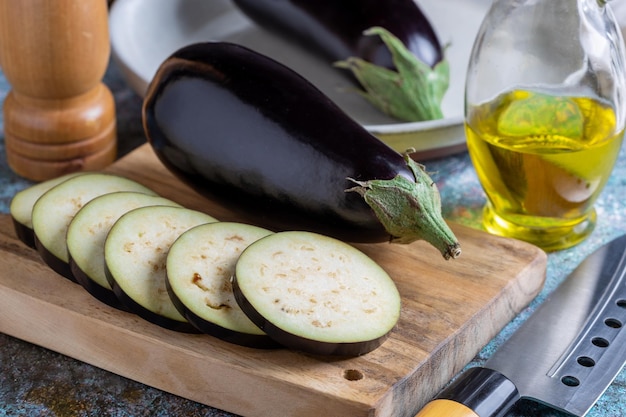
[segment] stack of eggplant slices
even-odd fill
[[[151,322],[169,329],[184,332],[203,332],[233,343],[256,348],[290,348],[316,354],[358,355],[371,351],[383,342],[398,320],[400,312],[400,296],[395,285],[385,271],[363,253],[342,241],[312,232],[294,231],[274,232],[249,224],[219,221],[204,213],[186,208],[153,192],[139,183],[116,175],[89,172],[69,175],[40,183],[17,193],[11,203],[11,213],[18,236],[24,243],[36,249],[48,266],[65,277],[80,284],[94,297],[114,307],[134,313]]]

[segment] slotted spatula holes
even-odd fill
[[[602,348],[606,348],[609,346],[610,342],[604,338],[600,337],[594,337],[591,342],[592,342],[593,345]]]
[[[598,319],[595,323],[591,325],[589,334],[593,336],[589,340],[589,344],[580,346],[575,363],[564,364],[563,373],[560,379],[563,384],[569,387],[575,387],[579,386],[581,382],[581,378],[595,366],[610,345],[612,340],[616,337],[623,325],[624,320],[626,320],[626,299],[618,297],[613,306],[608,305],[604,311],[605,315],[604,319]]]
[[[605,323],[608,327],[612,328],[617,329],[622,327],[622,324],[620,320],[613,318],[609,318],[605,320]]]
[[[564,384],[571,387],[575,387],[579,385],[580,384],[580,380],[578,378],[571,376],[564,376],[561,380],[563,383]]]
[[[591,367],[595,366],[595,361],[591,358],[586,356],[582,356],[577,359],[578,364],[584,367]]]

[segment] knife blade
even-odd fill
[[[483,366],[468,369],[422,409],[415,417],[447,416],[452,417],[497,417],[505,415],[521,398],[530,399],[576,416],[584,416],[613,381],[626,363],[626,259],[626,235],[603,245],[580,263],[577,267],[498,350],[492,356]]]

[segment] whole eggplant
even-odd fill
[[[443,118],[442,101],[449,86],[450,69],[442,47],[433,27],[414,0],[234,0],[234,4],[257,24],[288,39],[296,41],[327,59],[337,68],[345,69],[355,83],[362,88],[356,90],[378,110],[400,121],[412,122],[439,119]]]
[[[202,194],[239,213],[246,221],[274,230],[306,230],[322,233],[352,242],[372,242],[390,240],[404,244],[423,238],[440,250],[445,258],[459,256],[459,243],[441,216],[439,193],[432,180],[417,163],[391,149],[350,118],[327,97],[300,75],[270,58],[238,45],[218,41],[190,45],[179,50],[163,62],[149,86],[143,105],[143,122],[148,141],[166,167]]]
[[[378,26],[384,28],[394,35],[417,57],[432,68],[443,59],[442,47],[431,24],[414,0],[232,0],[238,8],[260,26],[296,39],[305,45],[311,47],[333,61],[339,61],[354,56],[383,67],[394,68],[391,54],[380,38],[363,34],[367,29]]]

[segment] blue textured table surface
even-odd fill
[[[0,334],[0,416],[196,416],[219,417],[233,415],[192,402],[124,378],[34,345]],[[492,340],[468,366],[481,365],[492,353],[536,308],[555,287],[589,254],[604,243],[626,233],[626,148],[622,148],[618,162],[605,190],[597,204],[598,224],[591,237],[576,247],[549,255],[546,285],[540,295]],[[445,217],[449,220],[480,229],[481,212],[485,199],[467,153],[462,153],[437,160],[423,161],[439,186],[442,196]],[[117,107],[118,135],[120,155],[127,153],[145,141],[142,130],[140,113],[141,101],[123,81],[117,69],[113,63],[106,72],[105,81],[113,91]],[[626,415],[626,370],[622,372],[587,416],[594,417],[620,417]],[[7,213],[10,201],[14,193],[32,184],[13,173],[7,166],[4,146],[3,123],[0,122],[0,213]],[[541,416],[554,417],[563,415],[547,407],[530,402],[523,402],[509,415],[517,417]],[[0,102],[3,102],[10,87],[0,72]]]

